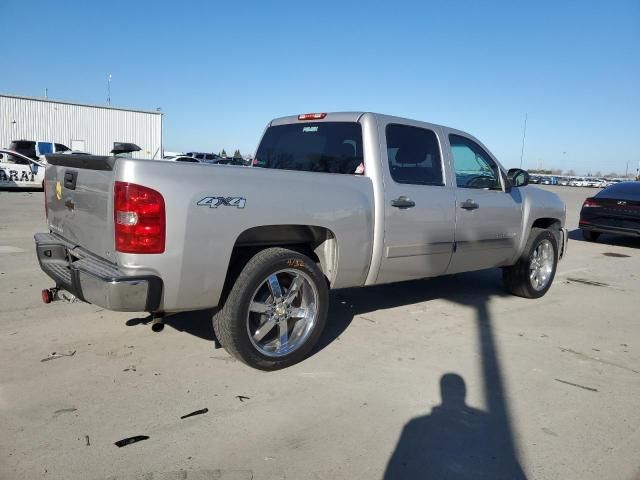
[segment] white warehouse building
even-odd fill
[[[8,148],[12,141],[22,140],[57,143],[62,144],[72,149],[86,152],[96,155],[109,155],[115,143],[133,143],[139,146],[142,150],[133,154],[136,158],[162,159],[162,113],[158,111],[148,111],[99,105],[90,105],[56,100],[0,94],[0,147]]]

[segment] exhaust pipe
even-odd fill
[[[160,314],[153,314],[153,318],[151,323],[151,327],[152,331],[157,333],[162,331],[164,328],[164,315]]]

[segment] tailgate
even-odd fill
[[[51,231],[63,237],[70,242],[105,258],[113,258],[114,242],[112,205],[115,157],[61,154],[63,155],[46,155],[48,163],[45,176],[45,192],[48,211],[48,223]]]

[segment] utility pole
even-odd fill
[[[111,82],[112,76],[110,73],[108,76],[108,83],[107,100],[107,104],[110,105],[111,105]]]
[[[527,118],[528,114],[526,112],[525,114],[524,127],[523,132],[522,143],[521,152],[520,163],[520,167],[522,170],[523,160],[523,156],[525,141],[526,134]]]

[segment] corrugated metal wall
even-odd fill
[[[132,155],[137,158],[162,158],[162,113],[145,112],[58,102],[44,99],[34,99],[0,95],[0,147],[8,147],[12,140],[21,140],[50,141],[64,144],[71,148],[72,141],[84,141],[86,151],[98,155],[108,155],[115,142],[129,142],[137,144],[143,150]]]

